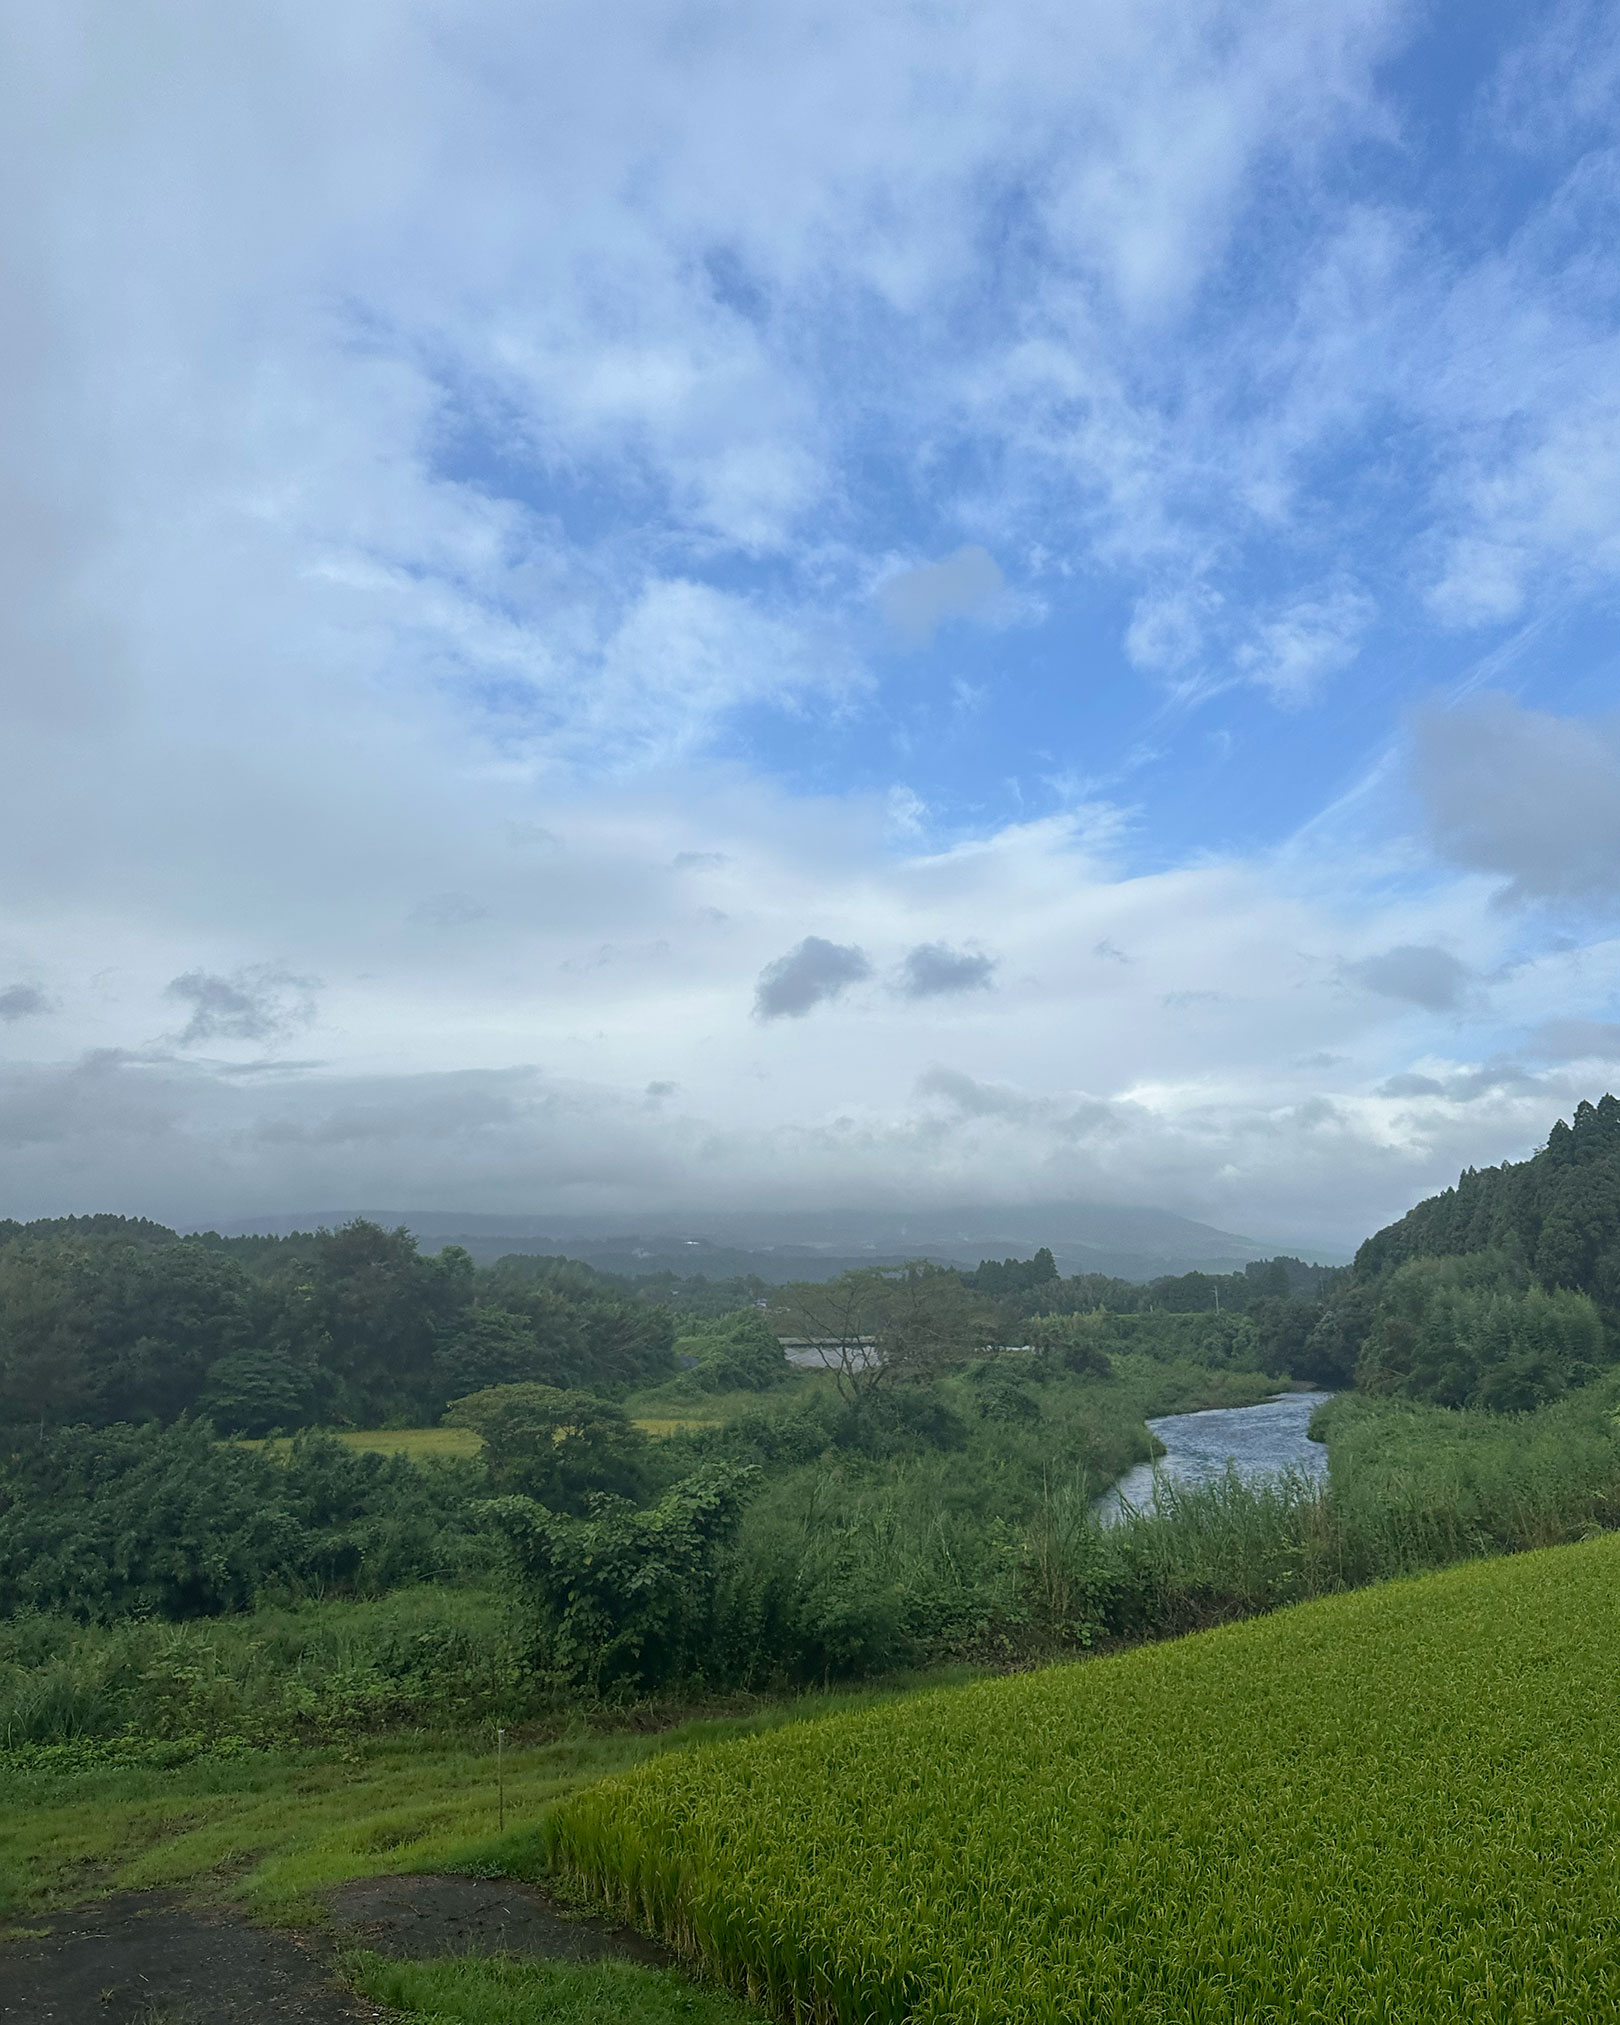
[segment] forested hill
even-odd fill
[[[340,1229],[278,1238],[183,1237],[149,1220],[98,1215],[0,1225],[0,1424],[169,1422],[183,1415],[206,1415],[223,1431],[254,1435],[313,1423],[399,1424],[435,1420],[449,1401],[491,1384],[527,1381],[611,1391],[668,1377],[676,1369],[671,1315],[570,1261],[519,1258],[481,1269],[457,1247],[423,1256],[410,1232],[357,1221]]]
[[[1353,1271],[1358,1281],[1377,1279],[1414,1258],[1458,1257],[1491,1250],[1509,1255],[1546,1287],[1563,1287],[1592,1296],[1613,1322],[1620,1319],[1620,1099],[1606,1093],[1597,1104],[1581,1102],[1569,1123],[1556,1122],[1544,1149],[1526,1161],[1464,1172],[1456,1186],[1426,1200],[1361,1245]]]
[[[1443,1405],[1525,1412],[1586,1384],[1620,1358],[1620,1102],[1612,1094],[1578,1106],[1571,1121],[1554,1124],[1546,1147],[1526,1161],[1464,1172],[1455,1186],[1427,1199],[1361,1245],[1346,1281],[1336,1287],[1312,1340],[1321,1358],[1352,1369],[1360,1389]]]

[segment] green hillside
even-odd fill
[[[1608,1093],[1596,1103],[1581,1102],[1569,1123],[1555,1122],[1545,1148],[1527,1161],[1465,1171],[1455,1186],[1419,1203],[1402,1218],[1369,1238],[1356,1254],[1357,1278],[1377,1276],[1417,1257],[1450,1257],[1491,1250],[1511,1254],[1545,1284],[1591,1295],[1609,1310],[1620,1309],[1620,1099]]]
[[[1425,1200],[1360,1246],[1349,1279],[1336,1283],[1309,1339],[1313,1368],[1351,1373],[1363,1392],[1512,1413],[1530,1411],[1590,1383],[1601,1369],[1620,1360],[1620,1102],[1612,1094],[1577,1107],[1570,1123],[1555,1122],[1546,1146],[1529,1160],[1463,1173],[1455,1186]]]
[[[732,1745],[659,1760],[561,1804],[546,1829],[547,1856],[784,2017],[942,2025],[948,2021],[1289,2021],[1586,2021],[1620,2015],[1620,1751],[1620,1542],[1611,1537],[1345,1596],[1109,1659],[942,1691]]]

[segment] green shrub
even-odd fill
[[[489,1562],[488,1544],[469,1507],[486,1486],[480,1467],[466,1463],[414,1464],[403,1457],[361,1453],[325,1435],[300,1433],[284,1458],[216,1440],[208,1423],[182,1421],[169,1426],[73,1427],[26,1434],[0,1454],[0,1613],[55,1609],[90,1619],[137,1613],[180,1619],[248,1609],[265,1593],[374,1592],[403,1582],[475,1573]]]
[[[31,1612],[0,1626],[0,1747],[47,1746],[101,1739],[214,1745],[224,1738],[266,1743],[344,1735],[398,1725],[430,1726],[516,1719],[551,1705],[532,1667],[531,1637],[496,1597],[476,1590],[406,1589],[381,1601],[308,1603],[184,1625],[139,1620],[99,1626]]]
[[[486,1509],[504,1534],[521,1581],[537,1605],[551,1665],[560,1678],[597,1696],[634,1692],[701,1675],[712,1632],[717,1553],[732,1531],[757,1472],[745,1466],[714,1462],[668,1490],[656,1505],[644,1510],[598,1496],[588,1518],[562,1516],[525,1497],[495,1499]]]

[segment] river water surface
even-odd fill
[[[1230,1464],[1247,1483],[1275,1476],[1290,1468],[1314,1478],[1326,1477],[1326,1446],[1307,1440],[1306,1430],[1313,1411],[1330,1396],[1329,1392],[1294,1392],[1252,1407],[1219,1409],[1150,1419],[1147,1424],[1166,1449],[1155,1463],[1139,1465],[1122,1477],[1098,1503],[1098,1515],[1106,1521],[1118,1518],[1125,1504],[1139,1510],[1152,1504],[1156,1476],[1178,1484],[1197,1484],[1222,1477]]]

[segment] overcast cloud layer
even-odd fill
[[[1574,1102],[1620,1080],[1620,754],[1614,622],[1620,583],[1620,28],[1595,4],[1474,17],[1380,0],[860,6],[369,4],[18,3],[0,23],[0,429],[0,1134],[5,1214],[120,1207],[192,1222],[345,1204],[579,1212],[1068,1196],[1161,1204],[1264,1236],[1351,1243],[1462,1166],[1524,1155]]]

